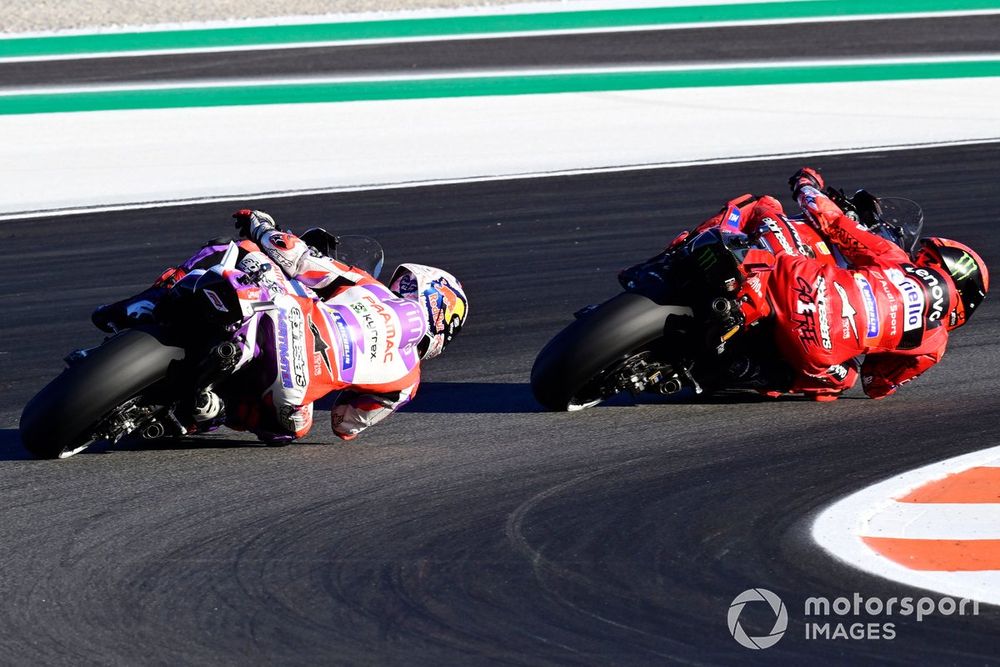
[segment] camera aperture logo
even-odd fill
[[[856,592],[850,595],[833,598],[809,596],[803,604],[804,640],[894,640],[897,636],[897,618],[904,618],[910,623],[920,623],[930,615],[951,616],[979,615],[979,601],[962,598],[943,597],[937,599],[929,597],[867,597]],[[753,650],[771,648],[782,638],[788,628],[789,618],[785,603],[774,593],[764,588],[753,588],[740,593],[731,603],[727,617],[729,630],[732,636],[740,645]],[[739,620],[745,608],[749,603],[766,603],[775,617],[773,626],[767,634],[750,636]],[[761,623],[760,613],[766,614],[765,607],[757,604],[756,623]]]
[[[763,588],[747,589],[738,595],[731,603],[728,614],[728,624],[731,635],[738,643],[747,648],[754,649],[766,649],[776,644],[782,637],[787,629],[788,621],[787,609],[782,601],[775,593]],[[750,637],[740,623],[740,616],[746,604],[751,602],[766,602],[771,608],[775,615],[775,624],[767,635]]]

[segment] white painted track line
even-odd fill
[[[770,156],[816,155],[892,146],[979,142],[1000,137],[1000,77],[971,80],[903,81],[850,84],[814,84],[416,100],[0,116],[0,181],[5,185],[0,214],[131,205],[140,202],[189,201],[270,193],[315,192],[489,179],[752,160]]]
[[[890,505],[866,521],[861,530],[866,536],[903,537],[919,539],[1000,539],[1000,504],[948,504],[902,503],[897,502]]]
[[[921,514],[919,504],[900,503],[895,500],[923,485],[973,467],[1000,465],[1000,447],[992,447],[908,471],[861,490],[835,503],[821,512],[813,523],[812,534],[817,543],[841,561],[872,574],[912,586],[935,591],[944,595],[974,599],[1000,606],[1000,570],[966,571],[915,570],[891,561],[865,544],[861,536],[951,540],[974,539],[1000,539],[1000,522],[996,522],[998,511],[992,508],[987,510],[973,505],[951,504],[953,518],[951,528],[943,514],[949,510],[941,504],[925,504],[927,511]],[[992,523],[976,525],[977,518]]]

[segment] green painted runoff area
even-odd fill
[[[694,6],[656,7],[493,15],[414,18],[272,26],[260,26],[2,38],[0,42],[0,59],[167,50],[214,49],[365,40],[381,40],[556,31],[591,30],[713,22],[810,19],[828,17],[999,10],[999,0],[901,0],[894,2],[876,2],[869,0],[805,0],[794,2],[759,2]]]

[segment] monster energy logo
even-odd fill
[[[950,268],[950,274],[955,278],[963,280],[969,278],[971,274],[975,271],[977,267],[974,259],[969,253],[965,252],[962,257],[953,264]]]
[[[717,262],[717,258],[711,248],[705,247],[700,249],[696,258],[699,265],[702,270],[707,270]]]

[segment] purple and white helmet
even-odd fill
[[[417,264],[401,264],[393,273],[389,286],[392,291],[401,297],[419,302],[427,317],[428,323],[428,333],[417,347],[422,360],[430,359],[439,355],[461,329],[467,317],[468,301],[460,282],[452,275],[438,268]]]

